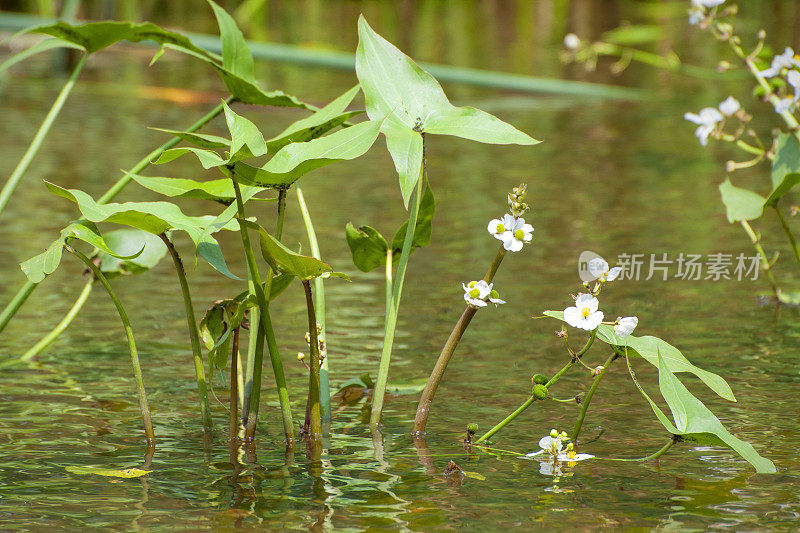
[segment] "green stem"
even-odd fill
[[[530,396],[521,406],[483,435],[473,442],[478,443],[490,438],[496,433],[503,428],[528,408],[535,400],[535,396]],[[574,359],[568,363],[544,385],[548,390],[554,384],[575,364],[576,360]]]
[[[271,280],[271,271],[266,288],[262,285],[257,265],[247,229],[244,224],[240,223],[240,234],[247,262],[249,279],[260,310],[260,323],[265,333],[268,348],[275,378],[282,415],[285,436],[288,444],[294,440],[294,430],[287,386],[282,364],[278,350],[270,317],[268,301],[264,291],[269,289],[269,280]],[[253,387],[251,391],[249,412],[245,430],[245,440],[254,440],[258,414],[258,406],[260,399],[260,378],[263,352],[257,352],[253,372]],[[232,182],[236,196],[238,218],[241,222],[246,219],[240,188],[236,180],[232,178]],[[285,206],[285,190],[279,196],[278,231],[282,231],[283,221],[283,213],[281,209],[281,197]]]
[[[142,159],[112,186],[102,197],[98,199],[97,203],[102,204],[109,202],[132,180],[129,174],[137,174],[146,168],[166,150],[175,146],[181,141],[180,137],[174,136],[170,140],[154,150]],[[38,285],[28,280],[0,314],[0,332],[2,332]],[[219,104],[184,131],[191,132],[196,131],[223,112],[224,106]],[[234,99],[230,97],[226,101],[229,105]]]
[[[414,190],[409,210],[410,214],[394,282],[392,287],[391,298],[387,301],[385,321],[384,340],[378,374],[373,393],[370,421],[371,427],[376,428],[380,423],[387,383],[392,350],[404,280],[411,249],[419,211],[419,207],[424,187],[424,174],[425,164],[423,156],[423,162],[420,169],[420,175]],[[391,264],[387,254],[387,264]]]
[[[303,280],[303,285],[305,293],[308,317],[310,355],[309,390],[310,428],[310,435],[311,439],[316,439],[320,438],[322,433],[321,420],[320,391],[320,361],[319,340],[317,334],[317,321],[314,307],[314,303],[309,280]]]
[[[749,237],[758,254],[760,255],[761,259],[762,269],[766,274],[769,282],[772,288],[776,298],[779,298],[780,292],[781,292],[776,283],[771,271],[771,266],[764,250],[760,243],[759,238],[755,233],[749,223],[745,220],[741,220],[740,223]]]
[[[94,277],[90,277],[87,281],[82,291],[72,307],[54,329],[41,339],[32,347],[20,357],[20,361],[28,361],[32,359],[40,353],[56,339],[70,324],[78,314],[90,295],[95,281]]]
[[[618,356],[615,352],[608,358],[599,374],[595,377],[594,381],[582,403],[580,413],[570,438],[572,441],[576,442],[586,415],[589,406],[594,394],[598,388],[599,384],[613,360]]]
[[[204,429],[209,432],[212,427],[212,422],[209,403],[207,386],[200,341],[191,295],[182,260],[170,239],[163,233],[159,235],[166,246],[172,258],[179,281],[182,293],[193,355],[197,386],[200,399],[200,407]]]
[[[14,170],[0,193],[0,215],[2,213],[29,166],[41,147],[48,133],[75,84],[78,77],[89,55],[85,53],[77,63],[67,82],[63,87],[60,92],[26,151]]]
[[[144,382],[134,338],[131,324],[124,308],[111,287],[106,278],[94,262],[78,250],[65,245],[65,249],[70,252],[86,264],[91,270],[96,279],[103,285],[115,305],[123,325],[127,337],[138,395],[139,404],[145,430],[146,440],[148,447],[155,446],[155,437]]]
[[[238,380],[239,340],[240,328],[238,327],[233,330],[233,337],[231,353],[230,388],[230,420],[229,425],[230,440],[234,441],[238,438],[239,428],[239,424],[238,407],[239,403],[238,396]]]
[[[421,436],[425,430],[430,412],[430,408],[446,369],[463,334],[477,311],[476,307],[467,306],[453,329],[444,346],[422,393],[417,409],[412,434],[416,436]],[[484,279],[487,283],[491,283],[506,253],[505,248],[501,245]]]
[[[243,397],[242,416],[243,425],[246,424],[249,417],[254,382],[261,383],[264,344],[265,342],[265,334],[258,309],[252,308],[250,312],[250,330],[248,346],[248,352],[245,371],[246,375]],[[250,290],[254,292],[253,285],[249,282]],[[255,363],[257,359],[259,363],[257,367]]]
[[[630,459],[622,458],[600,458],[598,459],[605,460],[627,462],[641,462],[656,459],[660,457],[666,453],[678,440],[677,436],[673,436],[664,446],[652,454],[641,458],[634,458]]]
[[[320,369],[320,398],[323,420],[330,423],[332,414],[331,405],[329,371],[329,356],[327,349],[324,281],[320,277],[314,279],[315,301],[315,306],[317,321],[320,325],[320,334],[323,341],[322,362]],[[312,256],[319,260],[322,260],[315,231],[305,199],[299,184],[296,187],[297,196],[307,233]]]
[[[795,237],[792,232],[785,217],[780,210],[777,205],[773,206],[782,226],[783,229],[792,247],[795,257],[799,267],[800,265],[800,250],[798,250],[798,246]]]

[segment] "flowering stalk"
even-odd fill
[[[597,390],[598,386],[609,366],[618,355],[614,352],[606,361],[596,377],[585,398],[583,399],[580,413],[572,433],[570,440],[577,442],[577,440],[589,406],[594,394]]]
[[[413,430],[413,435],[421,437],[425,430],[432,402],[448,364],[462,336],[478,309],[478,308],[468,304],[454,327],[443,348],[423,391],[417,408]],[[490,284],[507,252],[502,244],[483,281]]]
[[[108,282],[106,278],[94,262],[81,252],[69,246],[65,246],[66,250],[70,252],[86,264],[98,281],[103,285],[115,305],[123,325],[127,337],[138,395],[139,405],[145,431],[147,448],[155,447],[155,436],[140,364],[130,321],[124,308]]]
[[[741,220],[740,223],[749,237],[758,254],[760,255],[761,261],[761,268],[765,273],[777,299],[781,291],[778,287],[772,274],[772,270],[771,265],[762,246],[761,246],[759,237],[755,233],[749,223],[745,220]]]
[[[131,175],[140,173],[159,157],[162,153],[178,144],[182,139],[174,135],[171,139],[148,154],[129,170],[102,196],[97,200],[97,204],[105,204],[112,200],[132,179]],[[38,285],[28,280],[0,314],[0,331],[1,333]],[[184,131],[191,132],[196,131],[223,112],[224,104],[221,103]],[[224,103],[229,104],[235,100],[230,96]]]
[[[212,427],[212,422],[209,403],[207,386],[198,329],[191,296],[182,260],[170,239],[163,232],[159,236],[166,246],[172,258],[179,281],[183,297],[193,356],[198,391],[200,398],[200,406],[204,430],[210,431]]]
[[[84,54],[80,58],[68,80],[60,92],[22,158],[17,165],[0,193],[0,215],[2,213],[31,163],[38,152],[55,120],[59,114],[77,79],[87,59],[89,54]]]

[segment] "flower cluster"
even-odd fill
[[[783,53],[776,55],[772,58],[770,67],[759,73],[766,78],[782,77],[793,90],[793,95],[780,98],[774,105],[776,113],[781,113],[792,110],[792,108],[800,102],[800,69],[800,62],[795,55],[794,51],[790,47],[786,47]]]
[[[739,103],[734,97],[730,96],[719,104],[718,108],[708,107],[704,108],[697,114],[688,112],[684,114],[684,118],[693,123],[698,125],[695,134],[702,146],[706,146],[709,136],[716,131],[721,132],[721,128],[717,126],[723,123],[726,117],[730,117],[738,113],[742,109]]]
[[[505,250],[516,252],[521,250],[524,244],[531,241],[534,228],[529,224],[525,223],[524,217],[516,217],[510,214],[505,214],[502,219],[494,219],[490,221],[487,227],[488,232],[497,239],[502,241]]]
[[[698,25],[707,21],[709,16],[709,11],[718,6],[724,3],[725,0],[691,0],[691,6],[689,10],[689,23],[692,25]]]
[[[532,457],[542,462],[542,466],[539,472],[548,475],[561,475],[560,463],[565,462],[572,466],[577,462],[595,457],[593,455],[581,453],[577,453],[573,443],[569,441],[567,434],[563,431],[559,433],[556,429],[552,429],[549,435],[544,437],[539,440],[539,451],[526,454],[526,457]]]
[[[492,288],[494,284],[488,283],[484,280],[478,281],[471,281],[466,285],[462,283],[462,286],[465,292],[464,299],[468,305],[474,308],[478,308],[487,306],[487,302],[495,304],[495,307],[502,304],[506,303],[504,300],[500,299],[497,291]]]
[[[599,310],[599,302],[597,298],[591,294],[581,293],[575,298],[575,305],[564,309],[563,314],[564,321],[570,326],[588,331],[593,331],[603,323],[604,313]],[[630,336],[638,324],[638,318],[634,316],[630,317],[619,317],[615,322],[607,323],[614,326],[614,331],[617,336],[621,337]]]

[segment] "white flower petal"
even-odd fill
[[[690,113],[688,112],[684,114],[684,119],[694,123],[695,124],[699,124],[703,123],[703,121],[700,117],[700,116],[694,113]]]
[[[487,231],[491,234],[497,237],[498,232],[497,231],[497,226],[502,223],[502,221],[498,219],[492,219],[489,223],[487,227]]]
[[[583,321],[583,318],[580,311],[577,307],[569,307],[563,310],[563,315],[564,321],[569,325],[573,327],[580,328]]]
[[[608,272],[606,276],[606,281],[610,282],[616,280],[622,272],[622,267],[612,267]]]
[[[738,112],[741,107],[739,102],[734,97],[730,96],[718,105],[719,109],[722,114],[726,116],[731,116]]]
[[[599,308],[599,302],[596,297],[586,293],[582,293],[578,295],[575,301],[575,305],[579,310],[583,310],[584,308],[588,308],[590,313],[594,313]]]
[[[587,331],[591,331],[597,328],[602,322],[604,315],[602,311],[596,311],[587,317],[583,327],[583,329],[586,329]]]
[[[621,337],[629,336],[634,330],[638,324],[638,318],[634,316],[635,317],[625,317],[620,319],[619,324],[615,325],[614,329],[616,334]]]
[[[513,240],[510,245],[511,246],[505,246],[504,242],[504,247],[509,251],[515,252],[520,251],[523,247],[523,242],[519,240],[515,239],[513,239]]]

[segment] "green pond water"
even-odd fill
[[[494,281],[508,305],[479,312],[459,346],[434,403],[425,446],[414,446],[410,433],[418,394],[389,396],[380,436],[370,434],[364,403],[335,404],[333,422],[320,461],[309,459],[302,443],[290,454],[283,448],[275,388],[267,370],[255,454],[239,454],[244,467],[234,471],[227,442],[227,410],[212,398],[216,428],[207,439],[202,435],[183,307],[171,263],[164,261],[150,273],[113,281],[134,325],[159,444],[145,477],[132,480],[69,473],[66,467],[141,468],[145,450],[127,346],[112,304],[98,287],[73,326],[34,363],[5,367],[0,374],[0,530],[111,529],[178,530],[555,530],[796,530],[800,522],[798,400],[800,341],[799,309],[764,305],[757,296],[768,289],[766,281],[621,281],[608,286],[600,299],[607,316],[638,315],[638,334],[655,334],[678,346],[693,363],[726,377],[739,401],[723,401],[693,377],[680,376],[732,431],[776,463],[778,474],[763,476],[727,449],[679,444],[657,462],[628,463],[594,460],[579,463],[557,478],[540,473],[537,460],[465,450],[460,441],[469,421],[486,430],[527,399],[532,373],[552,374],[566,362],[555,320],[530,318],[546,309],[564,309],[578,290],[577,255],[589,249],[614,259],[620,253],[669,254],[753,253],[741,227],[727,224],[718,191],[724,161],[738,155],[719,147],[701,150],[682,114],[717,102],[734,91],[747,106],[758,106],[736,82],[671,77],[636,66],[618,78],[558,65],[559,42],[568,27],[591,35],[624,19],[658,23],[666,32],[661,44],[673,46],[695,63],[713,64],[723,53],[687,26],[680,9],[654,14],[635,2],[614,3],[614,13],[592,18],[584,3],[519,3],[512,12],[490,3],[400,4],[397,11],[383,3],[307,2],[303,9],[317,11],[313,26],[271,23],[264,39],[353,49],[357,11],[364,10],[378,29],[420,59],[532,74],[610,81],[650,90],[649,100],[630,102],[502,93],[445,85],[454,102],[491,111],[545,142],[533,147],[498,147],[442,137],[429,139],[429,176],[438,203],[431,246],[414,253],[407,279],[389,382],[423,383],[463,306],[461,282],[482,276],[497,249],[486,230],[487,221],[504,213],[506,190],[522,181],[528,182],[534,245],[507,257]],[[0,299],[5,305],[24,280],[17,263],[39,253],[77,213],[72,204],[45,191],[41,178],[97,195],[163,138],[146,127],[180,128],[189,124],[223,97],[218,81],[198,64],[173,53],[148,70],[149,48],[121,47],[94,57],[2,219]],[[370,224],[390,236],[404,218],[394,169],[381,140],[364,158],[316,171],[302,181],[326,261],[353,278],[353,283],[326,282],[329,353],[333,386],[377,369],[383,333],[384,287],[381,273],[362,274],[353,267],[344,238],[345,223]],[[668,437],[619,362],[607,371],[584,426],[582,451],[601,457],[640,457],[656,451]],[[10,173],[62,83],[49,57],[40,57],[0,82],[1,176]],[[60,319],[82,289],[81,266],[66,256],[59,271],[43,283],[0,337],[2,360],[18,357]],[[298,284],[272,306],[297,420],[302,416],[307,374],[294,355],[305,346],[306,306]],[[351,73],[260,63],[259,72],[269,85],[322,104],[356,83]],[[529,453],[552,427],[570,430],[579,411],[575,405],[540,401],[495,437],[498,448]],[[242,289],[201,262],[189,275],[198,312]],[[797,8],[789,2],[751,7],[746,27],[771,26],[777,48],[799,37],[786,20]],[[776,222],[767,219],[758,224],[770,249],[783,252],[775,272],[785,287],[800,286]],[[237,107],[270,135],[301,115],[299,111]],[[295,196],[290,192],[285,236],[290,245],[307,244]],[[561,398],[587,390],[592,380],[586,371],[573,371],[552,390]],[[149,170],[147,174],[210,178],[188,160]],[[234,272],[245,274],[234,234],[220,238]],[[760,167],[738,179],[764,193],[767,168]],[[459,481],[441,475],[450,459],[474,475]],[[636,360],[637,376],[655,391],[656,369]],[[205,12],[181,25],[191,31],[213,31]],[[118,200],[156,199],[133,184]],[[213,388],[221,401],[227,398],[226,380],[215,375]],[[586,357],[599,365],[608,354],[600,345]],[[190,241],[178,235],[177,246],[189,258]],[[154,87],[179,87],[191,93],[167,93]],[[222,134],[225,124],[218,120],[207,131]],[[195,214],[204,206],[187,201],[185,209]],[[179,26],[179,14],[162,21]],[[271,219],[269,203],[260,216]]]

